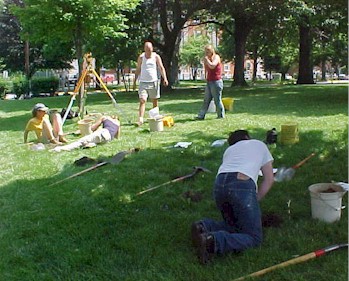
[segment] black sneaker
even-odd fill
[[[192,242],[194,247],[198,247],[199,246],[200,236],[201,234],[206,232],[204,227],[202,223],[198,221],[197,222],[193,222],[191,226],[191,234]]]
[[[202,117],[200,117],[196,116],[195,118],[194,116],[194,120],[198,121],[203,120],[205,119]]]
[[[214,236],[210,234],[206,233],[202,233],[204,234],[200,234],[199,239],[199,243],[197,251],[198,259],[199,257],[199,262],[204,265],[210,262],[210,261],[213,257],[214,256],[215,248]]]

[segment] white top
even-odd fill
[[[273,161],[273,158],[266,145],[262,142],[258,140],[253,139],[249,140],[243,140],[238,142],[233,145],[229,146],[224,153],[223,157],[223,161],[221,165],[218,170],[218,174],[222,173],[235,172],[239,172],[244,174],[248,176],[253,179],[257,187],[258,174],[262,166],[271,161]]]
[[[157,68],[156,58],[157,54],[154,52],[153,51],[150,58],[146,58],[144,53],[141,54],[142,62],[141,66],[141,70],[139,80],[141,82],[153,82],[158,81],[158,77]]]

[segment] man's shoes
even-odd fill
[[[195,119],[193,120],[200,121],[205,119],[202,117],[197,116],[193,118]]]
[[[213,257],[215,252],[215,245],[214,236],[210,234],[206,233],[199,234],[199,238],[198,242],[199,242],[197,249],[197,253],[199,260],[200,263],[204,265],[210,262],[210,261]]]
[[[201,222],[197,221],[198,222],[193,222],[191,226],[191,234],[192,242],[194,247],[198,247],[200,239],[200,236],[201,234],[206,232],[204,226]]]

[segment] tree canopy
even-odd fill
[[[202,65],[202,58],[204,57],[204,53],[203,46],[207,45],[209,42],[208,37],[200,35],[201,36],[196,36],[189,38],[187,42],[184,43],[180,51],[180,63],[184,65],[186,65],[190,67],[192,71],[192,79],[196,81],[197,72],[198,68]]]
[[[80,70],[81,69],[83,54],[89,50],[85,49],[88,44],[93,45],[94,42],[100,43],[102,39],[116,39],[126,36],[125,31],[128,27],[126,23],[127,21],[124,12],[135,8],[139,1],[137,0],[102,0],[97,3],[92,0],[63,0],[59,1],[53,0],[42,1],[38,0],[24,0],[24,6],[13,6],[13,11],[15,15],[19,17],[23,29],[21,33],[22,37],[31,41],[44,43],[51,46],[68,44],[71,50],[79,60]]]

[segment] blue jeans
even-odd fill
[[[224,118],[225,116],[225,112],[224,107],[222,101],[222,97],[223,83],[222,78],[221,80],[213,81],[208,81],[205,89],[205,93],[204,102],[200,111],[199,110],[198,118],[203,119],[204,119],[210,104],[211,100],[213,99],[216,106],[217,116],[219,118]]]
[[[214,189],[214,195],[217,207],[220,211],[224,221],[217,221],[210,219],[203,219],[202,222],[207,232],[214,236],[215,244],[215,252],[221,254],[228,252],[232,252],[241,251],[251,247],[255,247],[261,244],[263,235],[262,233],[261,214],[256,192],[256,187],[253,179],[245,180],[241,180],[237,179],[237,173],[221,173],[216,178]]]

